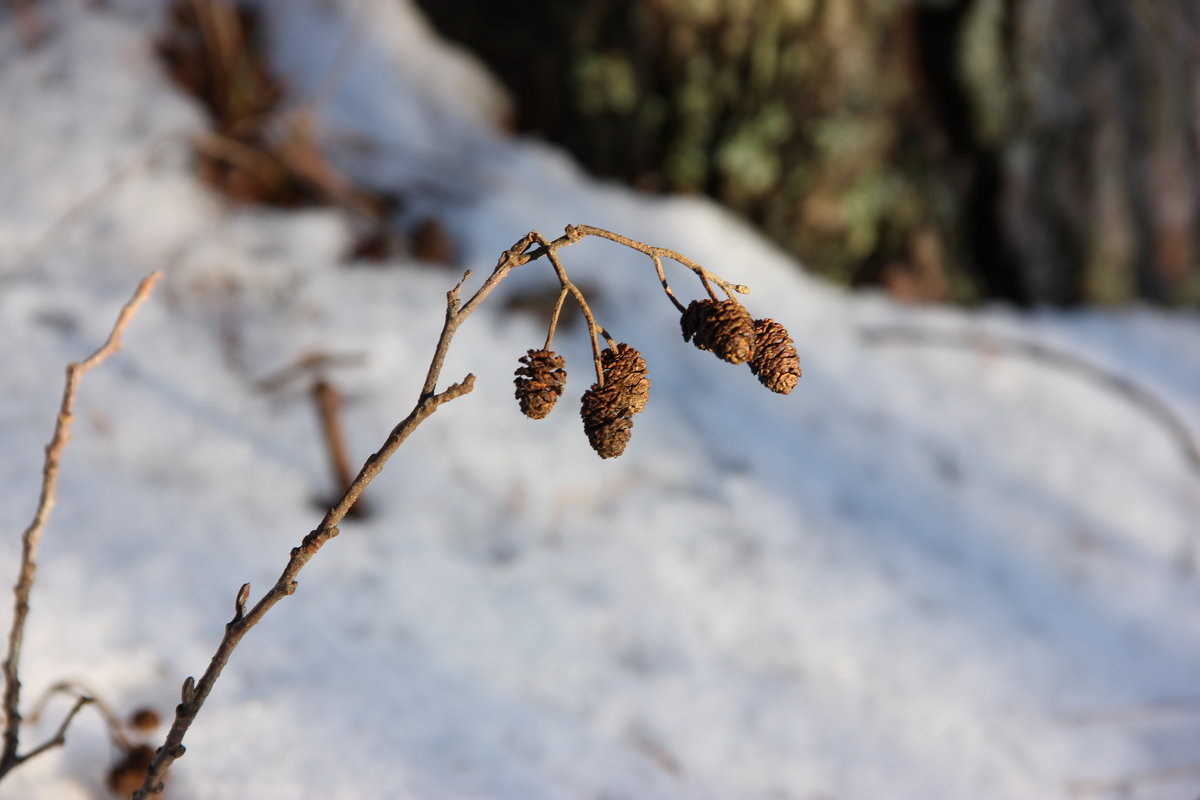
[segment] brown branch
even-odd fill
[[[557,298],[552,313],[545,343],[543,347],[544,350],[550,350],[552,346],[554,337],[564,303],[569,293],[568,287],[562,287]]]
[[[342,395],[324,378],[317,380],[311,391],[318,415],[323,439],[325,444],[336,492],[340,492],[351,483],[354,476],[349,458],[345,435],[341,423]],[[347,513],[353,517],[366,517],[369,513],[369,508],[361,498]],[[335,493],[330,497],[338,497]]]
[[[94,702],[93,697],[82,695],[77,697],[76,701],[59,726],[55,734],[49,739],[33,749],[17,757],[14,766],[18,765],[33,758],[50,749],[64,745],[66,731],[73,720],[83,707]]]
[[[691,259],[675,251],[642,243],[616,233],[588,225],[577,225],[567,227],[566,238],[576,241],[585,236],[595,236],[613,241],[643,253],[654,259],[659,271],[660,278],[668,295],[677,306],[679,305],[662,274],[660,262],[656,259],[666,258],[675,261],[693,271],[701,280],[707,290],[712,293],[708,285],[710,281],[721,287],[731,299],[735,293],[746,294],[750,291],[747,286],[726,281],[703,267]]]
[[[62,401],[51,440],[46,449],[39,500],[33,519],[22,535],[20,567],[17,580],[14,586],[14,610],[3,674],[5,683],[3,748],[0,752],[0,779],[16,766],[51,746],[60,744],[66,727],[77,712],[78,707],[68,716],[54,740],[24,755],[18,755],[21,718],[19,665],[25,627],[30,608],[29,601],[37,570],[36,558],[43,530],[56,501],[56,489],[61,456],[69,440],[75,399],[79,382],[85,374],[119,349],[124,329],[150,293],[162,274],[157,271],[141,282],[132,297],[121,310],[106,342],[84,361],[68,364]]]
[[[935,345],[1000,352],[1051,365],[1092,382],[1119,395],[1160,424],[1177,444],[1190,468],[1200,476],[1200,446],[1191,430],[1181,417],[1168,403],[1145,387],[1126,377],[1081,357],[1041,343],[969,331],[946,332],[900,326],[883,326],[863,329],[862,334],[869,344],[903,343]]]
[[[341,497],[327,512],[318,527],[305,536],[300,545],[292,549],[288,562],[274,585],[247,611],[249,584],[243,584],[235,602],[235,612],[206,670],[197,681],[190,676],[185,680],[173,723],[162,746],[158,748],[141,787],[133,796],[137,800],[144,800],[162,791],[167,770],[185,751],[183,740],[236,647],[249,630],[257,624],[276,603],[295,592],[300,571],[325,544],[339,533],[338,526],[364,490],[382,470],[388,460],[416,428],[442,405],[471,392],[474,385],[473,373],[439,392],[435,391],[451,340],[460,325],[513,269],[531,260],[526,252],[533,243],[535,234],[530,233],[502,254],[492,274],[467,301],[460,303],[459,293],[470,272],[448,293],[445,319],[425,381],[416,404],[408,416],[394,428],[378,451],[369,457]]]
[[[593,352],[594,367],[598,384],[603,386],[603,375],[598,337],[599,327],[591,310],[582,292],[569,278],[557,254],[557,250],[572,242],[564,241],[565,237],[552,243],[539,234],[535,237],[545,250],[546,254],[554,269],[563,290],[570,292],[575,299],[585,317]],[[611,338],[605,333],[606,340]]]
[[[122,724],[110,706],[102,700],[98,694],[83,684],[72,681],[61,681],[49,687],[34,704],[27,718],[29,722],[36,723],[53,697],[60,694],[66,694],[79,699],[84,699],[94,707],[102,717],[114,743],[124,751],[128,751],[132,746],[123,729]]]
[[[145,800],[163,791],[166,773],[175,760],[185,754],[183,740],[239,642],[276,603],[295,592],[300,571],[330,539],[338,535],[339,525],[362,493],[411,433],[442,405],[473,391],[473,373],[437,393],[436,389],[449,347],[458,327],[514,269],[546,256],[554,267],[563,288],[576,298],[588,319],[599,376],[599,350],[596,335],[599,330],[611,343],[611,337],[596,324],[581,291],[570,281],[557,258],[557,251],[592,235],[618,242],[654,258],[670,258],[693,270],[704,281],[713,281],[731,294],[749,292],[746,286],[729,284],[678,253],[640,243],[601,229],[581,225],[567,227],[565,234],[552,242],[532,230],[501,254],[491,276],[464,302],[458,296],[470,272],[448,292],[445,318],[420,395],[411,413],[392,430],[379,450],[367,458],[356,477],[316,527],[291,552],[289,559],[275,584],[247,611],[250,586],[244,583],[237,595],[234,613],[205,672],[197,680],[190,676],[185,679],[173,723],[162,746],[157,749],[141,787],[133,795],[133,800]],[[675,302],[664,277],[664,287]]]

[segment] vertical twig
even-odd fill
[[[29,601],[37,570],[36,556],[45,524],[55,504],[60,459],[69,440],[76,392],[80,381],[85,374],[119,349],[123,331],[138,309],[147,298],[162,274],[157,270],[141,282],[132,297],[121,310],[106,342],[84,361],[68,364],[63,396],[53,435],[46,448],[40,497],[33,519],[22,535],[19,573],[14,588],[14,610],[3,673],[5,688],[3,703],[4,713],[3,749],[0,753],[0,779],[16,766],[45,750],[62,744],[66,727],[84,703],[83,697],[73,708],[52,740],[25,754],[19,754],[20,716],[20,692],[19,665],[25,627],[30,608]]]
[[[332,495],[335,499],[352,482],[354,475],[350,462],[344,433],[341,423],[342,396],[325,378],[320,378],[314,384],[311,391],[318,415],[332,473],[336,494]],[[363,517],[369,513],[364,500],[360,498],[348,511],[349,516]]]

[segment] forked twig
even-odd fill
[[[69,440],[75,399],[79,383],[84,375],[119,349],[124,329],[150,293],[161,276],[161,271],[156,271],[141,282],[132,297],[121,310],[106,342],[84,361],[68,364],[63,396],[53,435],[46,449],[39,500],[33,519],[22,535],[19,573],[14,588],[14,613],[3,670],[5,689],[3,704],[5,720],[3,735],[3,748],[0,752],[0,778],[20,764],[52,747],[61,745],[68,725],[79,709],[91,699],[81,697],[50,741],[24,754],[18,753],[21,719],[19,665],[25,627],[30,608],[29,599],[36,575],[38,550],[43,530],[56,501],[56,490],[61,456]]]
[[[276,582],[251,608],[247,609],[250,586],[244,583],[235,600],[235,611],[207,668],[198,680],[189,676],[184,683],[174,720],[163,745],[158,748],[141,787],[133,796],[137,800],[144,800],[164,790],[163,780],[171,764],[186,752],[183,740],[237,645],[250,629],[259,622],[276,603],[295,592],[300,571],[325,544],[339,533],[338,526],[364,490],[413,431],[442,405],[471,392],[474,386],[473,373],[439,392],[435,391],[451,340],[460,325],[513,269],[529,260],[522,257],[535,240],[532,232],[503,253],[494,271],[479,289],[465,302],[460,302],[459,293],[470,272],[448,292],[445,319],[425,381],[415,406],[406,418],[393,428],[382,446],[366,460],[357,476],[344,491],[341,497],[326,513],[320,524],[292,550],[288,561]]]
[[[175,717],[163,745],[157,749],[141,787],[133,795],[134,800],[145,800],[163,790],[166,773],[175,760],[185,754],[184,738],[237,645],[276,603],[295,592],[300,571],[330,539],[338,535],[338,527],[361,494],[413,431],[443,404],[473,391],[474,374],[437,392],[437,388],[449,346],[459,326],[514,269],[544,256],[551,262],[562,287],[555,311],[555,320],[568,292],[578,301],[588,322],[598,377],[602,383],[598,337],[600,333],[615,347],[610,336],[598,325],[580,289],[570,280],[557,256],[558,250],[594,235],[614,241],[651,256],[670,300],[682,310],[662,274],[660,258],[671,258],[695,272],[707,289],[711,281],[730,294],[749,292],[746,286],[730,284],[674,251],[653,247],[601,229],[582,225],[567,227],[565,235],[551,241],[532,230],[501,255],[493,271],[476,292],[463,303],[458,295],[470,272],[448,292],[444,322],[418,400],[408,415],[392,429],[382,446],[365,461],[358,474],[320,522],[292,551],[276,583],[249,609],[250,585],[243,584],[235,598],[235,610],[204,673],[197,679],[190,676],[185,679]],[[553,323],[546,342],[553,338]]]

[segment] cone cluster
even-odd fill
[[[647,402],[650,384],[644,359],[636,349],[625,343],[619,343],[615,349],[608,348],[600,355],[604,385],[594,384],[582,396],[581,416],[590,445],[603,458],[612,458],[622,454],[630,439],[632,430],[632,417],[643,410]]]
[[[755,354],[749,363],[750,369],[764,386],[776,393],[788,394],[795,388],[801,375],[798,354],[792,340],[784,326],[770,318],[754,320],[756,337]]]
[[[684,341],[692,341],[698,349],[714,352],[717,356],[730,363],[737,364],[747,363],[754,357],[756,342],[754,321],[744,307],[735,298],[721,301],[705,300],[692,301],[681,317],[680,323]]]
[[[735,364],[746,363],[764,386],[776,393],[788,394],[795,388],[801,375],[798,354],[792,340],[784,326],[770,318],[754,320],[737,300],[732,298],[724,301],[705,299],[691,302],[680,317],[680,326],[685,341],[690,341],[699,349],[713,352],[722,359]]]
[[[536,350],[530,349],[519,361],[523,366],[516,370],[514,383],[516,387],[515,394],[522,412],[531,419],[541,419],[546,417],[551,411],[564,390],[567,375],[563,358],[552,351],[544,349]]]

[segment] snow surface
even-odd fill
[[[1200,589],[1195,572],[1200,479],[1162,428],[1121,398],[1077,377],[1000,353],[863,342],[863,326],[888,323],[1002,334],[1054,345],[1140,382],[1200,429],[1200,321],[1154,311],[1031,315],[906,307],[820,284],[726,213],[704,201],[655,199],[592,180],[556,149],[496,133],[505,108],[492,82],[468,56],[440,42],[405,2],[337,4],[308,0],[267,5],[276,62],[300,97],[317,97],[327,152],[357,178],[411,193],[445,219],[459,243],[460,266],[346,264],[350,222],[335,210],[286,212],[230,206],[191,177],[184,141],[205,126],[202,112],[159,70],[153,50],[156,3],[39,3],[49,36],[26,52],[12,23],[0,29],[0,503],[0,569],[15,576],[20,531],[32,512],[65,364],[94,349],[140,276],[163,267],[167,279],[127,332],[125,350],[86,378],[35,589],[23,671],[28,702],[62,677],[86,682],[122,714],[147,703],[169,715],[184,677],[204,670],[242,582],[269,587],[293,546],[320,518],[312,498],[330,489],[311,404],[300,387],[265,395],[254,381],[314,350],[363,354],[362,365],[336,369],[352,449],[363,458],[413,404],[441,321],[444,294],[465,266],[484,276],[500,252],[532,227],[550,236],[579,221],[679,250],[751,289],[750,311],[782,320],[797,340],[805,375],[791,397],[770,395],[748,373],[686,346],[647,260],[612,244],[589,241],[562,251],[569,271],[595,292],[601,323],[646,354],[654,387],[625,457],[603,462],[589,450],[571,402],[590,383],[583,331],[565,330],[559,343],[573,375],[562,408],[536,424],[519,415],[510,392],[517,357],[544,340],[544,320],[502,310],[508,297],[554,284],[542,262],[516,272],[458,334],[444,376],[478,375],[475,393],[445,406],[414,435],[367,493],[376,515],[351,522],[302,574],[299,589],[245,639],[201,714],[172,773],[171,798],[726,799],[1193,797],[1200,791]],[[62,748],[19,768],[0,787],[4,800],[100,798],[112,750],[97,716],[84,712]],[[31,744],[52,733],[61,702],[24,739]],[[700,288],[680,269],[670,276],[685,298]]]

